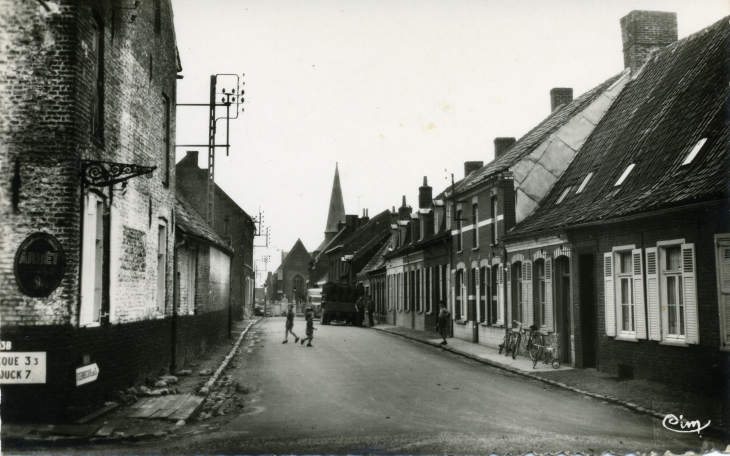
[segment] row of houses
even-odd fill
[[[563,364],[629,377],[653,379],[681,385],[721,386],[728,376],[730,337],[730,232],[728,206],[729,137],[728,114],[730,24],[727,18],[679,41],[675,13],[634,10],[621,20],[625,69],[575,99],[571,88],[557,88],[550,91],[551,113],[523,137],[494,139],[494,160],[465,162],[464,177],[435,196],[425,177],[419,190],[417,211],[407,204],[405,195],[400,206],[370,219],[346,215],[333,231],[329,225],[323,243],[313,255],[309,279],[312,286],[329,281],[364,285],[376,304],[377,322],[434,332],[439,302],[445,302],[451,312],[453,337],[496,349],[516,322],[537,326],[554,339]]]
[[[231,322],[252,311],[253,293],[252,257],[254,228],[253,220],[217,186],[215,219],[212,226],[203,219],[207,170],[198,169],[197,154],[191,153],[175,167],[176,86],[182,69],[176,45],[171,2],[164,0],[136,4],[131,12],[112,1],[9,1],[0,2],[4,14],[0,40],[6,48],[0,67],[0,123],[0,215],[0,293],[2,420],[64,421],[152,375],[173,371],[230,335]]]

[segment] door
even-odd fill
[[[595,258],[594,254],[581,254],[579,257],[579,298],[581,338],[581,358],[583,368],[597,368],[597,306],[595,294]]]
[[[555,301],[557,331],[559,339],[560,353],[561,362],[567,364],[573,362],[571,340],[572,333],[571,314],[571,292],[570,261],[568,257],[562,256],[555,259],[555,273],[554,278],[556,303]]]

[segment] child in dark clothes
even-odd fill
[[[311,342],[313,338],[313,331],[317,329],[313,327],[314,312],[311,308],[307,308],[305,313],[306,325],[306,338],[301,339],[301,344],[303,345],[305,341],[308,341],[307,347],[312,347]]]

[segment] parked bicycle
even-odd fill
[[[560,361],[557,352],[557,345],[546,342],[546,335],[540,331],[535,327],[531,327],[530,340],[528,344],[528,350],[530,357],[533,361],[533,368],[536,368],[537,361],[543,358],[543,364],[551,364],[554,369],[560,368]]]
[[[515,359],[521,343],[523,339],[523,334],[525,331],[523,328],[525,324],[515,320],[514,322],[519,326],[516,328],[507,329],[503,343],[500,345],[499,354],[501,354],[503,349],[505,350],[505,356],[509,356],[510,352],[512,353],[512,358]]]

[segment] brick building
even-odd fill
[[[255,282],[253,267],[253,244],[255,233],[255,226],[251,217],[215,183],[215,197],[213,230],[233,248],[234,254],[231,267],[231,287],[232,315],[234,320],[241,320],[246,317],[253,317],[254,288]],[[185,157],[178,162],[175,166],[177,188],[200,214],[206,214],[208,170],[198,167],[198,151],[188,151]]]
[[[533,288],[541,281],[551,281],[556,308],[555,324],[570,324],[571,357],[577,367],[596,367],[601,371],[629,377],[653,379],[685,386],[722,387],[727,392],[728,345],[730,341],[728,296],[730,245],[727,184],[730,130],[727,123],[728,78],[727,72],[730,29],[728,18],[677,42],[677,25],[674,13],[633,11],[621,20],[626,72],[632,75],[564,173],[534,212],[508,234],[507,249],[511,257],[522,255],[524,261],[555,258],[552,274],[548,266],[542,279],[532,269]]]
[[[174,366],[182,366],[187,362],[205,353],[207,348],[230,336],[232,317],[232,303],[230,297],[233,250],[205,221],[199,213],[177,191],[176,200],[175,250],[174,266],[173,311],[172,360]]]
[[[391,242],[384,256],[386,273],[386,288],[391,304],[387,310],[386,323],[422,330],[435,332],[440,302],[448,300],[450,262],[451,236],[446,227],[446,213],[441,194],[434,199],[425,176],[423,184],[419,189],[419,206],[417,214],[412,214],[404,195],[402,204],[398,212],[391,215]]]
[[[628,75],[622,74],[611,78],[573,101],[572,89],[558,88],[551,90],[550,97],[552,111],[546,119],[517,141],[513,138],[495,138],[495,159],[483,167],[481,162],[465,162],[465,177],[445,196],[449,213],[447,225],[452,235],[452,268],[450,280],[453,306],[454,337],[496,348],[503,340],[506,328],[511,328],[514,320],[525,322],[532,319],[524,298],[529,292],[510,288],[520,286],[525,262],[518,257],[511,258],[506,255],[503,239],[508,230],[531,213],[560,176],[628,79]]]
[[[69,416],[70,410],[101,399],[112,390],[128,386],[151,372],[169,369],[171,362],[171,329],[175,210],[175,170],[171,165],[174,155],[176,79],[180,69],[170,1],[141,2],[133,12],[120,9],[115,1],[26,2],[2,0],[2,40],[5,46],[0,76],[4,90],[0,98],[0,176],[0,210],[3,220],[0,237],[0,309],[3,341],[12,342],[12,352],[41,352],[40,364],[46,368],[31,384],[3,381],[2,420],[39,419],[60,420]],[[50,248],[58,262],[28,265],[35,245]],[[95,381],[77,385],[76,369],[99,373]],[[30,244],[31,236],[46,241]]]

